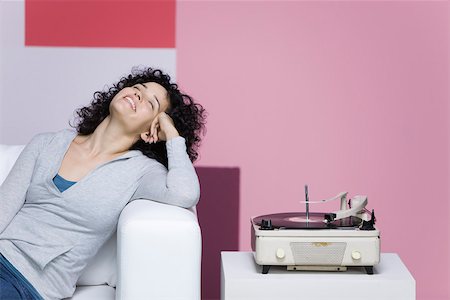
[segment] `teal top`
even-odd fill
[[[75,181],[69,181],[65,179],[61,176],[58,173],[53,179],[54,182],[57,188],[62,192],[64,191],[70,187],[77,182]]]

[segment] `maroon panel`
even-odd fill
[[[129,0],[125,1],[111,0],[25,0],[25,46],[32,46],[118,47],[161,48],[175,48],[175,22],[176,0]]]
[[[202,233],[202,299],[220,299],[220,251],[239,251],[239,198],[240,172],[239,168],[203,167],[195,167],[198,174],[201,188],[201,195],[199,203],[197,206],[198,218]]]

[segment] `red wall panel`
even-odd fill
[[[80,0],[25,0],[25,46],[59,46],[82,47],[127,47],[150,48],[175,48],[175,30],[176,0],[170,0]]]

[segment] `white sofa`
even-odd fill
[[[198,222],[196,208],[186,209],[143,199],[131,202],[123,210],[119,219],[117,231],[101,248],[94,259],[92,264],[87,267],[77,282],[77,287],[73,297],[65,299],[82,300],[97,300],[116,299],[121,300],[162,299],[201,299],[201,257],[202,247],[201,232]],[[0,145],[0,184],[3,182],[25,145]]]

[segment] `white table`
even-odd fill
[[[363,267],[350,267],[344,272],[296,271],[288,271],[284,266],[272,266],[268,274],[262,274],[262,267],[255,263],[252,252],[221,251],[221,300],[277,299],[339,300],[337,299],[350,300],[410,300],[415,299],[415,280],[396,253],[382,253],[379,264],[375,266],[373,275],[367,275]]]

